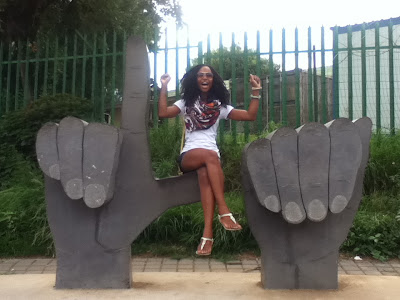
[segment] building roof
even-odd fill
[[[366,23],[364,23],[365,25],[365,29],[374,29],[377,23],[379,22],[379,26],[382,27],[387,27],[389,24],[390,20],[392,21],[392,25],[396,25],[400,24],[400,17],[395,17],[397,18],[392,18],[384,20],[374,21]],[[342,26],[338,27],[338,33],[340,34],[347,33],[348,31],[348,27],[351,26],[352,32],[361,31],[362,29],[362,24],[356,24],[352,25]],[[336,27],[332,27],[329,29],[334,30],[335,28]]]

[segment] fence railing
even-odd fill
[[[77,33],[71,36],[48,38],[43,41],[34,43],[21,41],[6,43],[0,42],[0,115],[24,107],[37,100],[42,96],[66,93],[93,100],[94,106],[94,120],[103,120],[103,114],[106,110],[110,111],[114,120],[115,104],[121,99],[125,62],[125,44],[127,38],[125,34],[118,36],[115,32],[110,34],[94,34],[89,36]]]
[[[182,31],[176,30],[174,39],[169,38],[167,31],[163,32],[161,43],[153,46],[149,55],[154,80],[152,105],[153,125],[158,126],[157,105],[159,94],[158,79],[163,72],[170,72],[175,80],[175,89],[171,101],[179,99],[180,78],[189,67],[198,63],[212,64],[226,81],[231,93],[231,101],[234,106],[247,108],[250,102],[248,77],[251,71],[263,79],[262,100],[256,122],[240,125],[233,121],[221,127],[220,136],[227,127],[235,136],[237,132],[244,132],[247,141],[250,132],[259,132],[265,129],[271,121],[295,127],[307,122],[315,121],[324,123],[334,118],[341,117],[357,118],[363,116],[371,117],[376,128],[393,132],[400,127],[400,45],[400,17],[391,20],[344,27],[335,27],[328,31],[323,27],[313,36],[310,27],[305,34],[296,29],[289,35],[284,28],[278,34],[272,30],[228,36],[218,35],[215,43],[211,42],[213,35],[209,34],[204,41],[189,42],[189,32],[182,41]],[[20,41],[0,44],[0,115],[26,106],[43,96],[66,93],[90,99],[94,105],[94,120],[103,121],[105,112],[110,113],[112,121],[118,123],[120,104],[123,92],[126,35],[113,32],[89,35],[77,33],[71,36],[49,38],[35,43]],[[253,41],[249,47],[249,40]]]

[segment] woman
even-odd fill
[[[228,119],[240,121],[252,121],[256,119],[259,103],[261,86],[259,77],[251,74],[249,80],[252,87],[251,100],[248,110],[235,109],[229,105],[230,95],[221,77],[210,65],[199,65],[194,67],[185,74],[181,82],[181,92],[183,99],[175,102],[173,106],[167,106],[167,86],[171,78],[168,74],[161,75],[161,89],[158,109],[160,118],[172,118],[180,115],[184,117],[186,129],[185,143],[178,160],[182,172],[197,171],[205,222],[203,234],[196,252],[197,255],[210,255],[212,251],[213,239],[212,225],[215,207],[217,203],[219,221],[226,230],[236,231],[242,229],[230,212],[224,198],[224,177],[220,162],[220,156],[216,141],[219,119]]]

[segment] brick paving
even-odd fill
[[[132,257],[132,268],[133,272],[219,272],[254,273],[260,272],[260,260],[258,257],[250,258],[246,258],[224,262],[211,258],[188,258],[177,260],[169,258],[160,258]],[[359,260],[354,260],[350,258],[340,258],[338,266],[338,273],[350,275],[371,275],[394,276],[400,276],[400,260],[392,260],[385,262],[371,259]],[[0,275],[21,274],[40,274],[55,273],[56,269],[56,259],[42,258],[30,258],[26,259],[20,258],[14,259],[0,258]]]

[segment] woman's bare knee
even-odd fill
[[[198,179],[200,184],[209,184],[209,180],[207,171],[206,167],[200,167],[197,171]]]

